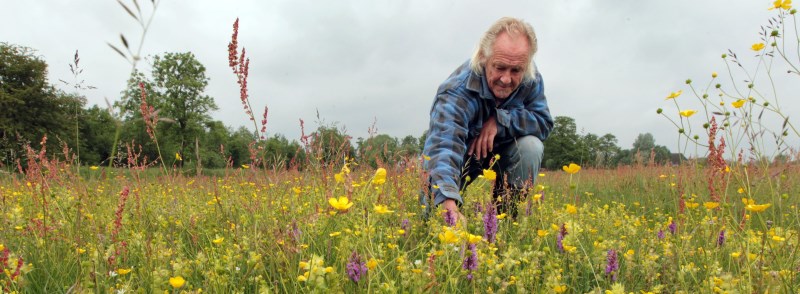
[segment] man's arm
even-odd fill
[[[434,187],[432,191],[435,197],[433,205],[438,205],[448,199],[454,200],[459,203],[463,203],[459,192],[460,188],[458,181],[461,175],[461,170],[466,149],[466,140],[468,136],[468,122],[474,111],[464,98],[446,93],[438,94],[431,111],[430,127],[423,152],[424,155],[430,157],[427,163],[427,167],[430,178],[430,184]]]
[[[497,137],[518,137],[528,135],[533,135],[542,140],[546,139],[549,135],[553,127],[554,122],[550,114],[545,95],[544,94],[544,85],[541,75],[537,72],[533,82],[534,88],[530,94],[523,98],[522,106],[509,109],[497,109],[496,117],[498,126],[498,132]]]

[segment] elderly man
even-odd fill
[[[494,202],[500,212],[516,213],[515,204],[532,184],[540,166],[543,152],[543,142],[554,125],[545,96],[542,78],[533,63],[533,57],[537,50],[537,39],[531,25],[521,20],[507,17],[495,22],[482,37],[471,59],[459,67],[440,85],[430,113],[430,124],[423,152],[429,178],[428,193],[421,196],[421,202],[430,210],[431,204],[440,205],[463,220],[458,208],[463,202],[460,192],[485,170],[495,170],[496,178],[493,191]]]

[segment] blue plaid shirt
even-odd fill
[[[430,125],[422,154],[430,158],[426,163],[430,183],[433,187],[434,204],[438,205],[448,198],[456,200],[459,204],[463,201],[459,192],[459,181],[468,144],[479,135],[485,120],[492,116],[496,117],[498,130],[494,142],[495,147],[508,143],[521,136],[532,135],[544,140],[552,130],[553,122],[544,93],[544,87],[541,75],[537,71],[533,79],[529,78],[524,79],[516,90],[500,104],[496,106],[494,94],[490,91],[485,77],[472,71],[468,61],[457,69],[440,86],[431,110]]]

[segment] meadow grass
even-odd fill
[[[573,175],[562,171],[545,171],[536,179],[539,186],[520,204],[517,219],[500,213],[495,242],[488,242],[484,221],[491,195],[491,182],[480,178],[467,190],[462,208],[468,222],[452,227],[447,226],[440,210],[426,222],[418,201],[422,172],[417,164],[388,170],[386,177],[373,170],[352,165],[346,170],[316,169],[280,172],[241,168],[225,170],[226,176],[166,176],[146,170],[101,168],[84,171],[80,177],[70,173],[75,170],[59,164],[43,164],[36,174],[1,179],[2,221],[0,227],[1,287],[8,292],[178,292],[245,293],[326,292],[555,292],[578,293],[611,291],[622,292],[798,292],[798,200],[800,193],[797,165],[772,166],[775,179],[751,180],[752,187],[724,186],[719,202],[710,201],[703,167],[695,165],[652,167],[637,166],[608,170],[584,169]],[[759,182],[782,181],[780,197],[759,189]],[[772,205],[760,212],[746,210],[741,198]],[[344,196],[351,206],[334,206],[329,199]],[[478,261],[474,267],[466,266],[464,260],[473,253]]]

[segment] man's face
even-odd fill
[[[528,54],[530,49],[525,35],[518,35],[513,38],[504,32],[498,35],[492,48],[492,55],[486,60],[485,67],[486,76],[489,87],[494,96],[499,99],[507,99],[515,89],[519,86],[529,64]]]

